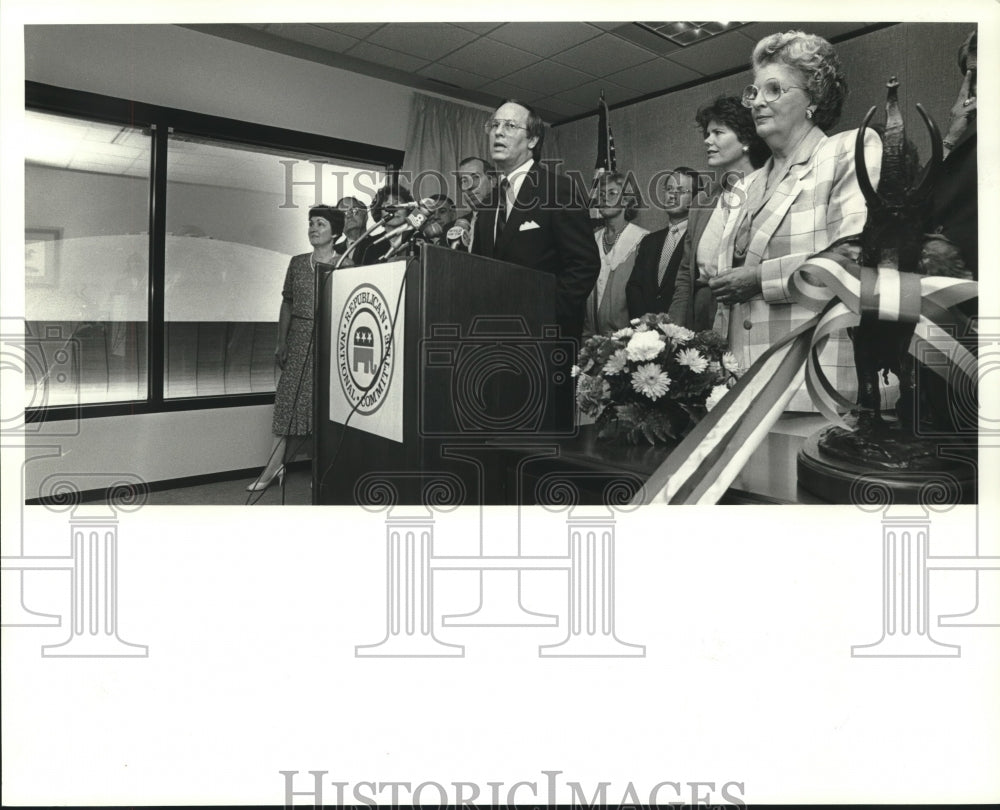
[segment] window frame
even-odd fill
[[[173,130],[226,143],[310,153],[334,161],[371,163],[394,177],[402,164],[404,151],[342,139],[248,122],[34,82],[25,81],[25,109],[97,122],[131,126],[148,130],[151,138],[151,158],[149,192],[149,214],[147,378],[147,397],[141,400],[27,408],[25,414],[25,423],[40,423],[69,419],[94,418],[274,404],[274,393],[245,393],[176,398],[164,398],[165,350],[165,273],[167,154],[169,138]]]

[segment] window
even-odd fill
[[[278,377],[274,357],[282,285],[290,256],[308,251],[307,216],[309,206],[353,195],[367,202],[403,155],[397,151],[46,86],[27,82],[25,281],[26,307],[27,417],[50,419],[79,414],[84,416],[269,403]]]
[[[49,406],[142,399],[146,396],[148,307],[149,205],[151,146],[149,135],[135,127],[83,121],[29,110],[26,117],[25,284],[26,349],[36,374],[26,376],[26,386],[45,381]]]
[[[308,208],[318,202],[335,204],[340,197],[352,195],[371,201],[367,187],[381,183],[385,171],[337,165],[316,155],[299,155],[174,133],[168,140],[165,263],[165,398],[274,392],[277,379],[274,351],[277,340],[277,318],[285,274],[290,256],[310,250],[306,235]]]

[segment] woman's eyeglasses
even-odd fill
[[[484,129],[487,134],[491,133],[496,130],[505,135],[509,135],[519,129],[527,130],[526,126],[520,125],[511,120],[505,120],[495,119],[484,123]]]
[[[783,89],[778,79],[770,79],[761,86],[750,84],[744,88],[741,101],[744,107],[750,108],[760,95],[765,103],[771,103],[776,101],[784,94],[793,89],[799,89],[805,91],[805,88],[797,86],[790,86]]]

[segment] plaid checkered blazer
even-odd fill
[[[841,237],[861,233],[867,217],[867,207],[856,178],[854,152],[857,129],[828,136],[815,127],[799,145],[783,177],[766,200],[763,191],[773,160],[769,159],[762,168],[747,176],[735,187],[740,206],[728,208],[716,270],[719,275],[732,271],[734,246],[742,219],[750,216],[750,239],[743,268],[758,268],[762,294],[742,304],[718,309],[714,328],[727,337],[740,363],[747,368],[771,345],[809,319],[816,313],[790,301],[788,283],[792,274],[808,256],[822,250]],[[851,340],[845,334],[831,337],[820,356],[825,373],[841,393],[851,399],[856,398],[857,385]],[[864,148],[866,164],[873,185],[878,185],[883,143],[871,128],[866,132]],[[815,411],[804,384],[787,405],[789,411]]]

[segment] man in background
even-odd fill
[[[632,273],[626,287],[626,295],[629,317],[636,318],[648,313],[668,313],[673,306],[674,311],[684,313],[689,301],[675,301],[675,291],[690,296],[690,284],[682,291],[676,289],[677,273],[683,254],[683,243],[694,190],[698,179],[697,171],[681,165],[666,175],[663,188],[666,212],[668,219],[667,227],[649,234],[639,244]]]
[[[472,253],[472,242],[480,209],[487,205],[494,192],[494,182],[495,170],[491,163],[479,156],[471,156],[463,159],[458,166],[458,176],[462,199],[466,207],[459,215],[459,225],[467,235],[464,239],[457,240],[456,247],[463,247]],[[468,230],[464,229],[465,223],[468,223]]]

